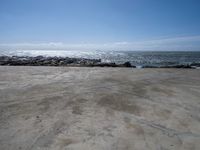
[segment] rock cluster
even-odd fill
[[[169,65],[157,66],[145,65],[141,67],[143,68],[181,68],[190,69],[194,69],[200,67],[200,62],[199,64],[197,63],[198,64],[193,65],[195,64],[187,64],[173,65]]]
[[[70,66],[89,67],[130,67],[135,68],[137,67],[133,65],[129,62],[118,64],[114,62],[102,62],[101,59],[93,59],[79,58],[59,57],[52,57],[38,56],[34,57],[24,56],[0,56],[0,65],[4,65],[19,66]],[[196,63],[187,64],[167,65],[156,66],[152,65],[144,65],[140,67],[142,68],[188,68],[186,69],[195,68],[200,68],[200,62],[194,62]]]
[[[21,66],[77,66],[96,67],[134,67],[136,66],[132,66],[130,62],[125,62],[124,64],[108,63],[101,62],[101,60],[99,59],[92,59],[78,58],[60,57],[49,57],[39,56],[35,57],[23,56],[0,56],[0,65],[4,65]]]

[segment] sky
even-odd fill
[[[196,51],[200,50],[200,0],[0,0],[0,49],[52,49],[75,50],[87,50],[91,49],[110,50],[180,50]]]

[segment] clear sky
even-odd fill
[[[0,0],[0,48],[43,49],[91,49],[134,50],[200,50],[200,0]]]

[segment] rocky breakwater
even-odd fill
[[[200,67],[200,63],[191,63],[189,64],[183,64],[171,65],[167,65],[157,66],[145,65],[141,67],[143,68],[175,68],[190,69],[199,69]]]
[[[111,63],[107,63],[101,62],[101,59],[92,59],[78,58],[60,57],[50,57],[38,56],[34,57],[24,56],[0,56],[0,65],[13,66],[70,66],[89,67],[134,67],[135,69],[135,66],[131,65],[131,63],[130,62],[126,62],[122,64]]]

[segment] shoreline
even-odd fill
[[[102,62],[101,59],[92,59],[80,58],[60,57],[55,56],[53,57],[37,56],[33,57],[27,56],[0,56],[0,66],[56,66],[75,67],[120,67],[139,68],[176,68],[195,69],[199,69],[200,67],[200,63],[196,62],[198,63],[181,64],[163,65],[152,65],[150,64],[142,65],[136,66],[138,65],[132,65],[131,62],[128,61],[120,64],[113,62]]]

